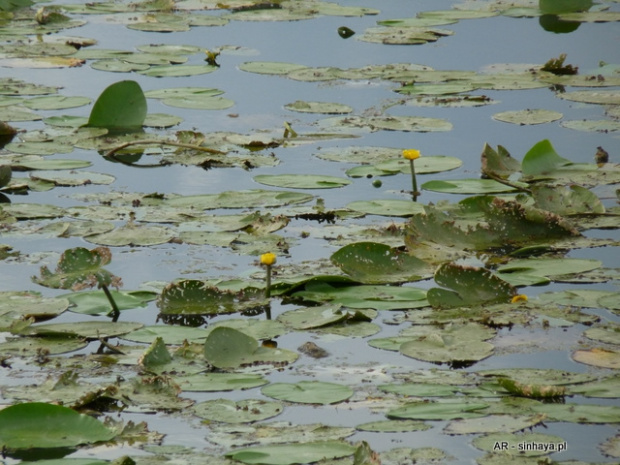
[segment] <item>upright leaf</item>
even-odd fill
[[[95,103],[86,126],[106,128],[112,130],[135,130],[141,128],[147,115],[147,104],[146,99],[142,90],[138,83],[134,81],[127,80],[118,82],[111,85],[104,90]]]

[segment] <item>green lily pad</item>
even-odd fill
[[[323,305],[316,307],[304,307],[287,311],[279,315],[277,320],[285,325],[298,330],[303,330],[321,328],[330,325],[341,323],[352,323],[358,321],[371,321],[374,315],[369,316],[368,311],[343,309],[340,305]]]
[[[462,194],[479,194],[502,193],[515,192],[514,188],[498,182],[492,179],[463,179],[461,180],[453,180],[449,181],[437,180],[429,181],[421,185],[422,189],[443,193]]]
[[[166,205],[178,207],[188,207],[196,209],[239,208],[266,207],[273,207],[307,202],[313,199],[313,196],[309,194],[286,191],[246,190],[244,191],[226,191],[219,194],[211,194],[188,196],[172,196],[164,201]]]
[[[237,449],[225,454],[229,458],[249,464],[290,465],[297,463],[311,463],[326,460],[350,456],[356,451],[356,447],[344,441],[317,441],[312,442],[270,445],[271,446],[259,446],[242,449]]]
[[[452,128],[452,124],[445,120],[434,118],[406,116],[384,116],[370,117],[348,116],[346,117],[337,117],[329,118],[320,122],[320,126],[342,128],[361,128],[373,131],[383,130],[413,132],[437,132],[450,131]]]
[[[83,444],[88,444],[110,440],[115,437],[116,433],[94,418],[77,412],[67,407],[36,402],[13,405],[0,411],[0,443],[5,448],[11,450],[17,450],[37,448],[50,448],[71,447]]]
[[[66,250],[61,256],[54,274],[45,265],[40,269],[41,277],[32,277],[33,281],[44,286],[57,289],[71,289],[76,286],[80,287],[84,285],[89,286],[99,285],[100,286],[113,286],[121,280],[101,267],[111,262],[111,253],[109,249],[101,247],[90,250],[80,247]]]
[[[402,354],[415,359],[429,362],[440,363],[469,362],[479,361],[492,355],[494,351],[494,346],[484,340],[494,337],[482,326],[473,323],[461,326],[455,325],[440,331],[430,332],[418,338],[403,343],[399,349]]]
[[[290,402],[314,404],[333,404],[341,402],[347,399],[353,395],[353,390],[347,386],[339,384],[316,381],[301,381],[297,383],[272,383],[262,388],[261,391],[264,395],[281,400]]]
[[[174,378],[175,382],[180,386],[183,391],[192,392],[210,392],[244,390],[262,386],[269,383],[268,380],[257,374],[231,373],[200,373],[195,375],[185,376],[179,376]]]
[[[55,323],[32,325],[26,330],[29,335],[45,336],[49,337],[63,335],[67,337],[77,337],[95,340],[101,338],[113,337],[129,333],[138,329],[145,325],[135,322],[121,322],[99,321],[84,321],[86,322],[62,323]]]
[[[355,426],[357,430],[364,431],[384,433],[398,433],[420,431],[425,431],[432,428],[431,426],[421,421],[409,420],[385,420],[381,421],[370,422]]]
[[[192,409],[194,414],[200,417],[211,421],[231,423],[248,423],[267,419],[279,415],[283,409],[282,403],[255,399],[247,399],[236,402],[228,399],[216,399],[195,404]]]
[[[551,211],[560,215],[597,214],[601,214],[605,213],[605,207],[599,198],[590,190],[578,185],[573,185],[569,186],[532,186],[532,195],[535,200],[536,206],[544,210]]]
[[[446,308],[477,305],[493,303],[509,302],[516,292],[514,287],[486,269],[449,263],[443,263],[435,273],[435,283],[450,289],[432,288],[427,293],[427,298],[432,307]]]
[[[446,420],[472,418],[479,418],[488,415],[483,411],[489,407],[489,403],[479,402],[474,402],[467,400],[452,399],[444,401],[435,401],[429,402],[425,401],[421,401],[410,403],[398,408],[390,410],[386,413],[386,417],[394,419],[433,420]]]
[[[510,111],[497,113],[492,116],[494,120],[521,125],[534,125],[552,122],[562,118],[563,114],[555,111],[536,109],[526,109],[528,110],[514,111]]]
[[[173,315],[187,315],[191,314],[210,315],[233,313],[264,304],[264,291],[256,288],[246,289],[239,292],[232,290],[220,289],[201,280],[190,280],[186,279],[168,284],[162,291],[157,303],[162,314]]]
[[[160,244],[168,243],[175,237],[175,233],[169,228],[158,226],[129,223],[111,231],[90,235],[84,238],[89,242],[96,244],[108,246],[150,246]]]
[[[122,339],[138,342],[147,343],[152,343],[156,338],[161,338],[168,344],[173,344],[180,345],[186,342],[204,342],[208,334],[204,329],[185,326],[171,325],[160,326],[159,324],[154,326],[146,326],[127,334],[123,335]]]
[[[578,91],[555,94],[559,97],[563,99],[577,102],[610,105],[615,105],[620,104],[620,92],[616,90],[584,90],[582,91]]]
[[[20,317],[40,319],[45,319],[57,316],[69,308],[70,304],[69,300],[61,297],[53,298],[44,298],[35,294],[17,294],[4,292],[0,292],[0,315],[15,312]]]
[[[534,427],[544,421],[544,415],[533,415],[529,416],[525,415],[490,415],[483,418],[465,419],[459,419],[453,420],[442,430],[446,434],[466,434],[489,433],[499,433],[501,432],[510,433]]]
[[[354,279],[367,284],[394,282],[418,281],[429,272],[428,264],[408,253],[381,243],[369,242],[358,242],[344,247],[332,254],[331,261],[343,271]]]
[[[522,171],[524,176],[536,176],[547,175],[558,169],[573,164],[570,161],[560,156],[555,150],[549,141],[545,139],[534,145],[525,155],[522,162]]]
[[[539,283],[547,277],[559,280],[559,277],[586,272],[599,268],[602,264],[600,261],[592,259],[578,259],[564,258],[560,259],[531,258],[514,260],[497,268],[497,272],[499,277],[514,285],[523,285]]]
[[[292,296],[319,303],[327,301],[333,304],[339,304],[351,308],[369,308],[377,310],[389,310],[419,308],[429,305],[426,296],[426,290],[410,287],[405,287],[370,285],[338,287],[319,282],[320,283],[306,285],[304,290],[295,292]]]
[[[405,217],[414,215],[424,211],[424,207],[420,204],[409,200],[391,199],[378,199],[380,200],[354,201],[347,204],[347,208],[364,213],[385,216],[392,216]]]
[[[106,315],[110,313],[110,303],[104,292],[100,291],[94,291],[66,294],[57,298],[67,299],[72,305],[71,312],[92,315]],[[158,296],[154,292],[142,291],[119,291],[111,290],[110,292],[119,310],[133,309],[146,306],[148,302],[153,300]]]
[[[252,62],[247,62],[239,64],[239,69],[243,71],[261,74],[285,75],[292,71],[307,68],[306,66],[300,65],[295,63],[277,62],[254,61]]]
[[[115,181],[115,177],[110,175],[86,171],[78,171],[72,169],[72,170],[37,171],[30,172],[30,177],[36,180],[40,180],[53,183],[58,186],[71,186],[71,187],[91,184],[106,185],[113,183]]]
[[[353,108],[347,105],[337,103],[304,101],[299,100],[285,105],[284,108],[288,110],[304,113],[335,114],[347,114],[352,112]]]
[[[204,354],[207,361],[214,366],[218,368],[235,368],[240,366],[258,362],[268,364],[284,364],[293,362],[299,357],[297,353],[283,349],[272,348],[260,346],[257,340],[252,337],[232,328],[222,327],[218,327],[211,332],[205,341],[204,350]]]
[[[154,66],[142,71],[139,71],[139,74],[154,77],[184,77],[202,75],[216,71],[218,69],[216,66],[208,65],[163,65],[159,66]]]
[[[278,187],[302,189],[329,189],[343,187],[352,183],[348,179],[332,176],[303,174],[282,174],[280,175],[258,175],[253,178],[256,182],[267,185]]]
[[[24,106],[33,110],[56,110],[80,107],[91,103],[91,99],[86,97],[49,96],[38,97],[32,98],[23,102]]]

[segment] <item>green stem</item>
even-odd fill
[[[101,285],[101,287],[112,307],[112,309],[110,313],[112,315],[114,323],[117,320],[120,314],[120,311],[116,303],[113,298],[111,293],[106,285]]]
[[[416,198],[418,194],[418,190],[416,176],[414,164],[414,160],[409,160],[412,179],[412,184],[413,196]]]
[[[269,299],[271,295],[271,265],[267,265],[266,268],[266,282],[265,297]]]

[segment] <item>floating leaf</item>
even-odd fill
[[[411,216],[422,212],[424,208],[421,204],[409,200],[391,199],[378,199],[380,200],[356,201],[347,204],[347,208],[369,214],[388,216],[403,216],[401,217]]]
[[[258,288],[246,289],[239,292],[231,290],[222,290],[203,281],[186,279],[168,284],[162,291],[157,303],[162,314],[173,315],[211,315],[233,313],[264,304],[264,292]]]
[[[477,305],[492,303],[510,302],[511,298],[516,294],[515,288],[488,270],[482,268],[451,263],[443,263],[435,273],[435,282],[439,285],[450,289],[431,288],[427,294],[427,298],[432,307],[446,308]]]
[[[379,310],[409,309],[427,306],[426,291],[421,289],[407,286],[406,287],[370,285],[337,287],[332,286],[327,283],[310,283],[305,286],[305,290],[294,292],[292,296],[319,303],[327,301],[334,304],[339,304],[351,308],[369,308]]]
[[[281,174],[279,175],[258,175],[253,178],[256,182],[267,185],[278,187],[304,189],[329,189],[343,187],[352,183],[348,179],[332,176],[303,174]]]
[[[353,391],[348,387],[340,384],[317,381],[301,381],[297,383],[272,383],[262,388],[260,392],[270,397],[290,402],[316,404],[332,404],[341,402],[347,399],[353,395]]]
[[[449,420],[463,418],[478,418],[486,416],[484,410],[489,407],[489,403],[479,402],[473,402],[466,400],[453,399],[449,401],[434,401],[430,402],[424,401],[420,401],[406,404],[405,406],[390,410],[386,414],[387,418],[400,419],[429,420]]]
[[[364,283],[406,282],[419,280],[429,272],[427,263],[405,252],[381,243],[367,242],[358,242],[344,247],[332,254],[331,261],[343,271],[354,279]]]
[[[514,188],[498,182],[492,179],[464,179],[460,180],[453,180],[449,181],[435,180],[422,184],[422,189],[443,193],[462,194],[483,194],[498,193],[515,192]]]
[[[95,103],[92,110],[88,121],[87,126],[92,127],[100,127],[115,130],[130,130],[142,127],[147,113],[147,106],[146,99],[141,88],[137,82],[133,81],[120,81],[109,86],[104,90]]]
[[[462,326],[454,325],[439,331],[430,331],[424,335],[403,343],[399,349],[402,354],[415,359],[430,362],[439,363],[472,362],[481,360],[492,355],[494,350],[494,345],[484,341],[494,336],[494,331],[489,332],[479,324],[470,323]]]
[[[200,373],[195,375],[174,377],[175,381],[184,391],[191,392],[214,392],[221,391],[244,390],[262,386],[269,383],[268,380],[257,374],[227,373]]]
[[[67,294],[59,297],[67,299],[72,305],[71,312],[91,315],[107,315],[110,311],[110,302],[103,291],[91,291],[85,292]],[[133,309],[146,306],[148,302],[155,299],[157,294],[146,291],[117,291],[110,291],[119,310]]]
[[[282,349],[277,349],[260,346],[257,340],[241,332],[231,328],[223,327],[218,327],[211,332],[205,341],[204,350],[204,354],[207,361],[217,368],[235,368],[247,364],[251,364],[256,362],[267,363],[289,363],[295,361],[298,356],[296,353]]]
[[[234,450],[225,454],[229,458],[249,464],[290,465],[298,463],[309,463],[350,456],[354,454],[356,447],[344,441],[319,441],[311,442],[273,445],[269,446],[259,446]]]
[[[89,242],[107,246],[148,246],[167,243],[171,241],[175,236],[174,232],[170,229],[165,227],[136,224],[131,222],[111,231],[90,235],[84,238]]]
[[[340,305],[322,305],[315,307],[305,307],[287,311],[278,316],[278,321],[288,326],[298,330],[303,330],[321,328],[330,325],[341,323],[351,323],[359,321],[371,321],[373,317],[368,315],[368,311],[358,311],[342,309]]]
[[[509,123],[523,125],[533,125],[547,123],[561,119],[563,117],[562,113],[548,110],[534,109],[526,109],[528,110],[500,112],[495,114],[491,117],[496,120]]]
[[[354,109],[347,105],[336,103],[304,101],[299,100],[285,105],[284,108],[288,110],[304,113],[334,114],[347,114],[352,112]]]
[[[583,187],[576,185],[569,186],[532,186],[532,195],[538,208],[545,210],[551,211],[559,215],[598,214],[605,214],[605,208],[599,198],[591,191]]]
[[[53,273],[45,266],[40,269],[41,277],[32,277],[33,281],[44,286],[57,289],[71,289],[75,290],[87,287],[100,286],[113,286],[121,280],[101,267],[107,264],[111,261],[111,251],[107,248],[101,247],[90,250],[80,247],[75,248],[66,250],[61,256],[56,269]]]
[[[79,445],[111,440],[117,434],[95,418],[77,412],[67,407],[36,402],[13,405],[0,411],[0,443],[5,449],[14,450],[41,448],[52,448],[71,447]]]
[[[283,407],[279,402],[273,402],[256,399],[247,399],[236,402],[228,399],[217,399],[199,403],[193,406],[193,411],[197,416],[211,421],[231,423],[248,423],[267,419],[282,413]]]
[[[615,369],[620,369],[620,352],[601,348],[594,348],[590,349],[573,351],[572,358],[577,362],[599,367]]]
[[[545,418],[544,415],[533,415],[529,416],[521,415],[490,415],[483,418],[465,419],[459,419],[453,420],[442,430],[446,434],[459,434],[494,433],[504,432],[509,433],[535,427],[543,422]]]
[[[109,185],[115,181],[115,177],[110,175],[99,173],[84,171],[77,171],[73,170],[36,171],[32,171],[30,177],[35,180],[40,180],[53,183],[58,186],[77,186],[94,184],[97,185]]]

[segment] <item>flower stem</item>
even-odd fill
[[[267,265],[266,268],[266,281],[265,296],[266,298],[270,298],[271,294],[271,265]]]
[[[418,194],[418,190],[416,176],[414,164],[414,160],[409,160],[412,180],[412,188],[414,197],[417,197]]]

